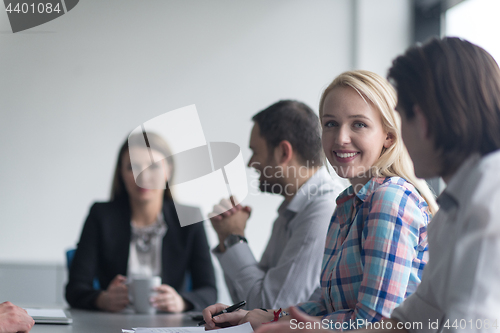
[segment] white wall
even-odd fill
[[[70,12],[55,20],[24,32],[11,34],[6,12],[0,11],[0,210],[0,262],[31,263],[63,263],[65,249],[75,246],[89,207],[94,200],[107,200],[118,147],[130,131],[141,123],[165,112],[195,103],[208,141],[231,141],[241,146],[246,161],[250,156],[248,141],[252,115],[279,99],[290,98],[301,100],[316,109],[322,88],[342,71],[361,66],[384,75],[392,57],[404,49],[409,41],[409,0],[257,0],[249,1],[215,0],[138,1],[124,0],[83,0]],[[260,257],[268,238],[280,198],[253,191],[245,201],[255,209],[248,226],[247,237],[256,256]],[[353,42],[352,22],[358,22],[359,28]],[[208,226],[211,242],[215,244],[214,232]],[[255,173],[249,170],[248,177],[254,177]],[[352,50],[361,52],[354,56]]]
[[[356,42],[355,50],[357,51],[354,57],[355,61],[353,67],[357,69],[367,69],[385,77],[391,65],[392,61],[397,55],[401,54],[410,46],[412,31],[412,1],[376,0],[355,0],[357,3],[356,9],[357,13]]]

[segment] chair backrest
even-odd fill
[[[75,252],[76,254],[76,249],[70,249],[66,251],[66,261],[68,272],[69,272],[71,266],[74,258]],[[97,277],[95,277],[93,281],[93,288],[96,290],[101,290],[99,281]]]
[[[76,249],[70,249],[66,251],[66,261],[68,272],[70,268],[75,254],[76,253]]]
[[[184,283],[183,288],[185,292],[189,292],[192,291],[193,287],[192,282],[192,277],[190,272],[188,270],[185,275]]]

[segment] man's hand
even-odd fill
[[[213,226],[218,235],[220,244],[219,249],[224,250],[223,245],[224,240],[230,235],[233,234],[244,236],[244,232],[246,224],[251,212],[251,208],[248,206],[243,207],[240,204],[233,206],[230,200],[222,199],[219,204],[214,206],[213,211],[209,215]]]
[[[99,295],[96,300],[96,306],[100,309],[106,311],[113,312],[117,312],[123,310],[130,302],[128,296],[128,289],[125,283],[127,278],[121,275],[117,275],[111,282],[106,291],[102,291]]]
[[[311,333],[322,333],[326,332],[326,331],[321,324],[321,317],[316,317],[310,316],[306,314],[298,309],[294,307],[290,307],[290,312],[291,318],[295,324],[295,325],[290,321],[285,320],[267,324],[260,326],[254,333],[304,333],[306,332]],[[321,327],[318,329],[306,329],[306,327]]]
[[[214,221],[219,221],[226,217],[230,216],[239,210],[243,209],[243,210],[247,211],[250,216],[251,210],[249,206],[242,207],[239,203],[235,205],[232,204],[238,200],[232,196],[228,199],[222,199],[219,204],[214,206],[212,211],[209,215],[210,219]]]
[[[213,305],[209,306],[202,311],[203,317],[206,323],[205,326],[206,330],[218,329],[229,326],[233,326],[241,324],[245,322],[244,319],[245,315],[250,311],[240,309],[233,312],[222,314],[212,318],[213,315],[229,307],[228,305],[218,303]]]
[[[16,332],[25,333],[30,331],[34,324],[34,320],[27,314],[26,310],[14,305],[10,302],[5,302],[0,304],[0,333],[14,333]]]
[[[187,309],[188,305],[183,298],[179,295],[175,289],[168,285],[164,284],[154,289],[158,292],[158,295],[150,299],[150,300],[154,307],[161,311],[167,312],[178,313],[185,311]]]

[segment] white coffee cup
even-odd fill
[[[161,277],[157,276],[149,277],[139,277],[137,276],[132,278],[130,285],[130,292],[132,297],[133,307],[137,313],[155,313],[155,308],[151,305],[150,298],[158,293],[153,289],[161,285]]]

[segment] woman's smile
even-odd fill
[[[333,153],[336,159],[339,163],[348,163],[352,161],[356,158],[357,158],[360,153],[360,152],[355,151],[339,150],[335,150],[337,151],[333,151]]]

